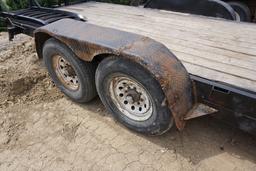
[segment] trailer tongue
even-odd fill
[[[171,128],[173,119],[179,129],[183,129],[186,120],[208,114],[217,110],[233,112],[241,128],[254,134],[256,130],[256,92],[252,89],[232,84],[229,80],[217,81],[211,77],[203,77],[203,70],[195,72],[184,66],[180,60],[171,51],[173,49],[145,36],[138,35],[141,31],[143,35],[147,28],[148,19],[139,23],[145,12],[151,14],[151,10],[141,9],[111,5],[101,10],[101,4],[96,3],[87,5],[85,8],[74,6],[64,8],[65,11],[31,6],[29,9],[1,14],[8,22],[8,29],[11,40],[15,34],[24,33],[31,36],[35,36],[36,45],[38,56],[44,58],[48,70],[54,82],[61,91],[73,100],[79,102],[87,102],[94,98],[98,93],[104,105],[114,116],[118,120],[128,127],[136,131],[148,134],[161,134]],[[198,111],[199,103],[213,107],[205,111]],[[151,32],[153,37],[157,39],[166,33]],[[88,19],[88,23],[74,11],[81,11]],[[137,24],[130,24],[128,29],[124,26],[124,22],[131,23],[135,20]],[[171,14],[164,14],[164,19],[176,17]],[[120,13],[116,11],[128,11],[135,10],[131,14]],[[250,55],[250,60],[254,61],[256,54]],[[95,9],[100,10],[98,14],[91,12]],[[110,12],[113,17],[113,22],[109,16]],[[159,14],[157,20],[163,19]],[[249,88],[254,86],[246,84]],[[252,28],[246,24],[246,28]],[[153,10],[152,15],[157,13]],[[140,27],[143,23],[145,28]],[[208,19],[199,19],[203,21]]]
[[[16,34],[18,34],[23,33],[33,37],[33,34],[34,30],[38,28],[54,22],[65,18],[68,18],[76,20],[84,21],[86,20],[82,17],[74,13],[70,12],[63,11],[55,9],[41,7],[38,3],[37,1],[32,1],[30,0],[30,7],[27,9],[23,9],[18,11],[8,12],[1,12],[0,17],[1,17],[5,18],[8,26],[9,38],[11,40],[13,39]]]

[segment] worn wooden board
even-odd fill
[[[209,79],[224,82],[229,84],[256,92],[256,25],[248,23],[239,23],[185,14],[159,10],[148,9],[103,3],[90,2],[64,7],[62,9],[81,14],[87,18],[89,23],[135,33],[150,37],[166,45],[183,63],[189,73]]]

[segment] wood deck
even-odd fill
[[[135,33],[150,37],[166,45],[183,63],[189,73],[209,79],[226,83],[256,92],[256,24],[242,23],[238,23],[191,15],[164,11],[117,5],[103,3],[90,2],[64,7],[62,9],[80,14],[86,17],[89,23]]]

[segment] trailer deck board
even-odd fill
[[[167,11],[141,8],[103,3],[91,2],[62,7],[63,10],[78,13],[86,17],[89,23],[139,34],[152,38],[162,43],[174,53],[182,62],[190,74],[225,83],[255,92],[256,92],[256,25],[248,23],[239,23],[204,17]]]

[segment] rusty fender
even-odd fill
[[[114,29],[107,28],[69,19],[64,19],[48,25],[47,25],[36,30],[35,35],[36,46],[39,57],[42,57],[42,48],[44,43],[48,38],[53,37],[65,44],[81,59],[87,61],[92,61],[95,56],[103,54],[109,54],[128,59],[137,63],[138,63],[151,73],[158,82],[159,82],[166,97],[165,101],[162,102],[163,105],[167,105],[171,111],[177,127],[179,130],[183,129],[185,124],[184,117],[193,107],[192,84],[187,71],[178,59],[165,46],[158,42],[147,37]]]

